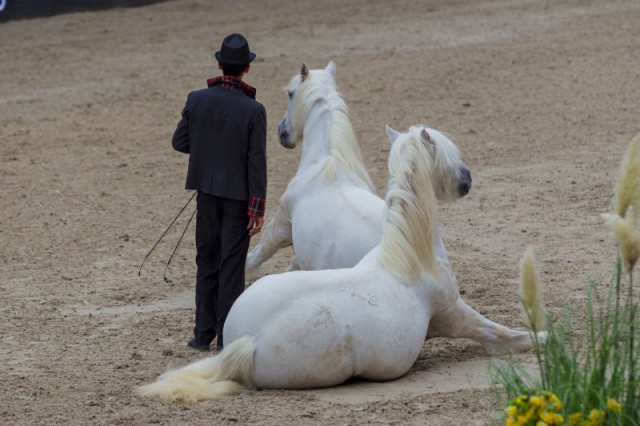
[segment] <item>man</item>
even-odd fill
[[[223,347],[223,331],[224,323],[231,306],[243,291],[245,263],[251,235],[257,234],[262,229],[266,197],[266,113],[263,105],[255,100],[256,90],[244,82],[243,78],[256,56],[249,48],[247,41],[241,34],[232,34],[223,39],[221,49],[214,54],[224,75],[207,80],[208,88],[190,92],[172,140],[173,149],[190,155],[185,189],[197,189],[196,242],[197,249],[196,298],[196,312],[194,336],[188,343],[189,347],[206,351],[217,335],[217,350]]]

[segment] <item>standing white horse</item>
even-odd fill
[[[144,395],[157,395],[168,401],[178,400],[193,401],[234,393],[245,388],[278,388],[297,389],[334,386],[353,376],[374,380],[392,380],[405,374],[415,362],[427,335],[474,339],[491,352],[528,349],[532,347],[530,332],[512,330],[488,320],[463,302],[437,231],[436,191],[452,184],[456,187],[464,180],[456,150],[429,135],[423,126],[414,126],[405,135],[388,132],[394,140],[389,157],[389,180],[382,242],[351,269],[290,272],[261,278],[238,298],[227,318],[224,334],[228,344],[222,352],[178,370],[167,372],[156,382],[142,387],[139,392]],[[542,331],[538,337],[543,342],[546,336]]]
[[[335,80],[335,65],[331,60],[325,69],[310,70],[303,64],[300,73],[293,77],[287,89],[290,99],[286,114],[279,126],[278,132],[282,146],[291,149],[302,142],[302,151],[299,167],[280,200],[277,212],[264,231],[260,241],[248,254],[246,265],[247,278],[251,280],[258,276],[258,267],[278,250],[293,244],[295,257],[288,270],[302,269],[313,270],[352,267],[367,253],[381,241],[384,203],[374,192],[374,188],[367,171],[348,114],[347,107],[337,90]]]

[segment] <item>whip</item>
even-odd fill
[[[176,216],[169,225],[146,255],[141,263],[138,273],[139,277],[141,275],[141,271],[144,263],[177,220],[187,207],[193,199],[197,193],[195,190],[192,195]],[[183,237],[195,214],[196,210],[194,210],[178,242],[175,247],[166,267],[164,277],[165,282],[169,282],[166,276],[167,269]]]
[[[164,272],[164,276],[163,278],[165,282],[169,283],[170,281],[167,277],[167,273],[169,265],[176,251],[186,232],[197,210],[198,209],[194,210],[182,233],[168,261]]]

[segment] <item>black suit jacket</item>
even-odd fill
[[[247,200],[252,204],[256,202],[263,205],[266,197],[267,172],[266,165],[266,112],[262,104],[248,96],[240,89],[215,86],[189,93],[181,118],[173,135],[172,144],[175,150],[190,154],[185,189],[193,189],[217,196],[239,200]]]

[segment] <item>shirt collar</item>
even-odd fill
[[[231,89],[240,90],[246,95],[255,100],[256,93],[256,89],[238,78],[231,76],[225,75],[208,79],[207,82],[208,87],[220,86],[226,89]]]

